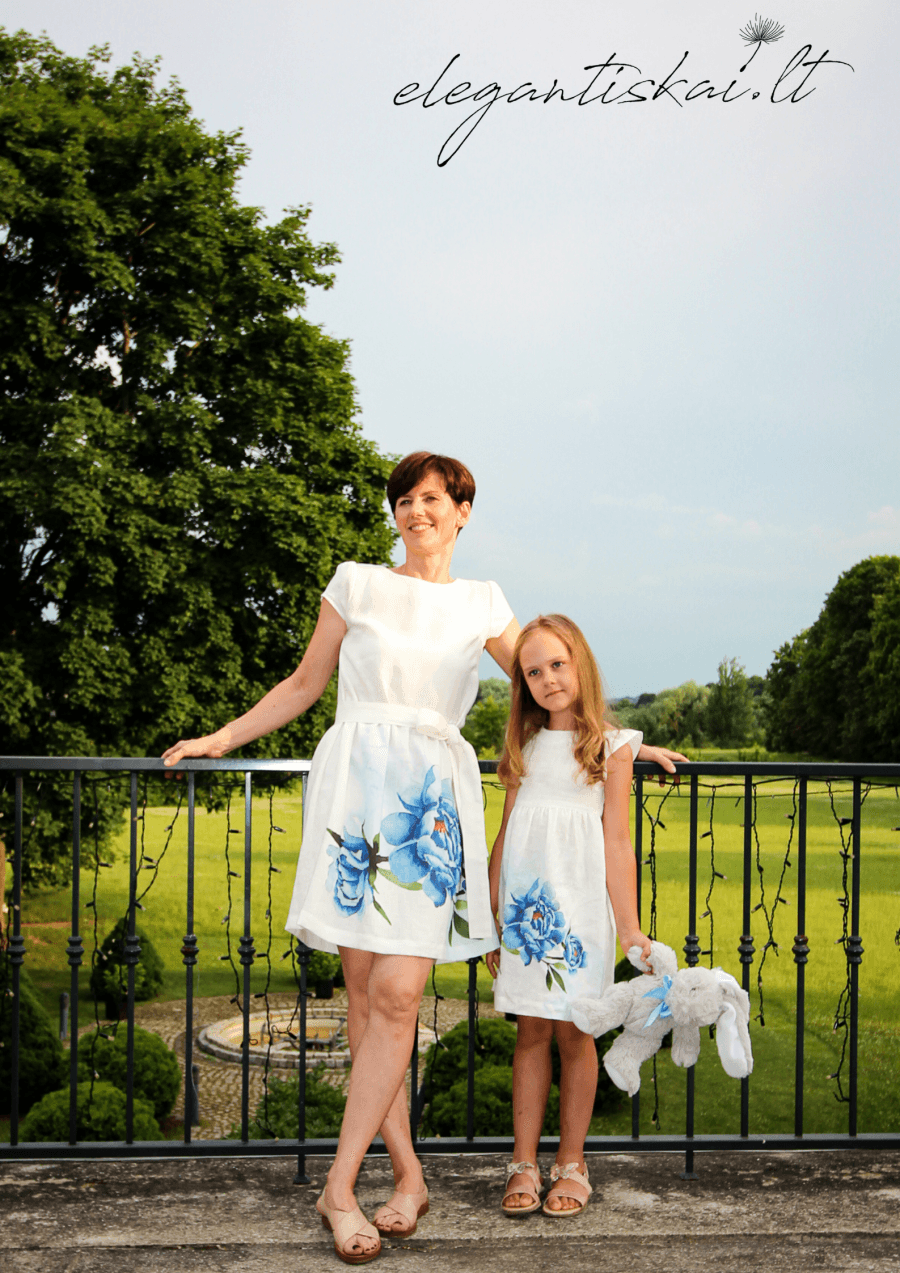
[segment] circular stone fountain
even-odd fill
[[[264,1066],[267,1061],[271,1068],[297,1068],[299,1064],[299,1014],[295,1008],[251,1014],[249,1018],[249,1061],[251,1065]],[[319,1065],[337,1069],[350,1067],[350,1056],[346,1035],[346,1016],[333,1010],[312,1008],[307,1010],[306,1029],[306,1067],[310,1068]],[[243,1016],[238,1016],[204,1027],[199,1034],[198,1043],[201,1050],[221,1060],[240,1063],[243,1056],[242,1044],[244,1027]],[[418,1034],[418,1052],[423,1053],[435,1040],[434,1031],[420,1023]]]

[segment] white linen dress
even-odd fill
[[[490,909],[481,780],[474,751],[458,732],[478,691],[478,664],[486,641],[504,632],[513,615],[497,583],[462,580],[436,584],[397,574],[386,567],[348,562],[339,566],[323,595],[348,626],[340,650],[336,721],[316,747],[307,787],[302,845],[286,928],[311,947],[334,952],[338,946],[453,961],[484,953],[498,945]]]
[[[570,1003],[580,995],[598,996],[613,983],[616,958],[616,929],[612,905],[607,891],[603,826],[604,784],[587,785],[573,754],[574,733],[543,729],[529,742],[524,753],[526,768],[506,830],[500,876],[501,961],[494,989],[494,1005],[497,1010],[547,1019],[571,1020]],[[627,744],[636,758],[643,734],[632,730],[610,730],[604,739],[607,757]]]

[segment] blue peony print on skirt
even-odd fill
[[[345,828],[342,835],[328,828],[335,845],[327,847],[331,863],[326,881],[337,909],[344,915],[362,914],[369,902],[389,924],[391,920],[375,896],[378,877],[406,890],[423,892],[437,909],[449,900],[453,905],[449,931],[468,937],[461,831],[450,780],[437,778],[432,765],[422,781],[395,795],[403,808],[382,818],[380,833],[369,843],[362,824],[358,835]],[[380,852],[382,840],[394,847],[387,855]]]
[[[501,944],[509,954],[518,954],[527,967],[533,961],[546,966],[546,988],[550,991],[555,983],[564,993],[568,993],[562,972],[573,973],[587,966],[587,956],[580,938],[567,931],[566,921],[550,885],[538,878],[520,892],[513,885],[508,892],[512,899],[504,908]]]
[[[436,908],[441,906],[458,892],[462,865],[462,842],[459,820],[449,779],[440,780],[430,767],[420,788],[407,790],[406,797],[398,792],[397,797],[404,811],[390,814],[381,823],[381,834],[388,843],[397,847],[389,855],[390,872],[398,884],[408,886],[419,883]]]

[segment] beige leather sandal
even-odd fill
[[[323,1226],[334,1235],[334,1253],[346,1264],[361,1264],[375,1259],[381,1253],[381,1241],[376,1229],[368,1222],[358,1206],[351,1211],[329,1208],[324,1204],[324,1194],[316,1201],[316,1209],[321,1217]],[[379,1244],[371,1250],[351,1251],[346,1248],[358,1237],[375,1238]]]
[[[380,1234],[389,1237],[409,1237],[415,1233],[418,1219],[425,1215],[429,1209],[427,1185],[419,1192],[412,1194],[395,1191],[387,1203],[378,1210],[373,1218],[373,1224]],[[388,1221],[392,1214],[400,1217],[406,1222],[404,1227],[391,1227]]]
[[[580,1173],[578,1161],[563,1165],[555,1164],[551,1171],[551,1186],[542,1208],[543,1214],[553,1218],[570,1218],[582,1213],[593,1191],[589,1183],[587,1165],[584,1174]],[[574,1200],[579,1205],[571,1208],[552,1208],[547,1205],[552,1197],[561,1197]]]
[[[543,1182],[536,1164],[526,1161],[510,1163],[507,1172],[506,1189],[501,1204],[501,1209],[506,1216],[517,1217],[531,1214],[540,1209],[541,1205],[539,1192]],[[507,1198],[520,1194],[533,1199],[527,1205],[507,1206]],[[517,1183],[511,1185],[512,1180]]]

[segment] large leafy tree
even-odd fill
[[[102,48],[81,59],[65,56],[45,39],[0,31],[0,432],[5,456],[0,479],[0,661],[3,696],[0,750],[8,753],[152,754],[177,737],[211,729],[245,709],[297,663],[313,629],[323,586],[340,560],[387,561],[393,537],[382,502],[389,461],[360,435],[346,343],[325,334],[301,315],[308,286],[330,287],[336,248],[312,243],[304,232],[309,210],[297,207],[275,225],[238,200],[237,182],[248,152],[237,134],[206,133],[177,84],[157,85],[155,63],[141,58],[113,71]],[[334,709],[331,696],[306,716],[248,752],[308,755]]]
[[[844,761],[890,761],[900,758],[900,665],[897,660],[897,641],[900,636],[900,556],[879,556],[865,559],[841,575],[814,624],[778,650],[767,677],[769,693],[769,745]]]

